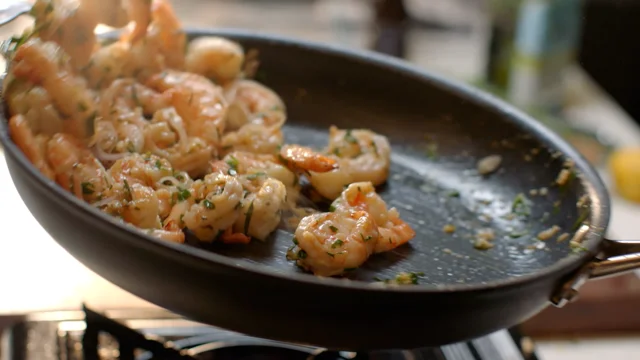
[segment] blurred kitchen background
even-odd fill
[[[640,43],[634,38],[640,28],[640,1],[636,0],[173,0],[176,11],[186,26],[241,28],[263,33],[277,34],[348,47],[374,50],[404,59],[428,71],[472,84],[515,104],[568,139],[599,169],[613,196],[613,220],[608,237],[616,239],[640,239],[640,229],[634,225],[640,218],[640,113],[640,70]],[[636,274],[588,284],[583,290],[581,300],[562,309],[550,309],[522,326],[523,330],[535,340],[541,360],[570,359],[640,359],[640,281]],[[105,282],[94,275],[79,277],[74,267],[69,265],[66,282],[82,278],[73,295],[84,299],[93,296],[96,304],[108,302],[114,295],[100,297],[96,295],[106,287]],[[25,293],[0,299],[0,314],[15,311],[11,306],[39,310],[46,307],[42,300],[24,301]],[[21,19],[0,31],[3,38],[17,33],[29,20]],[[10,271],[17,260],[3,257],[0,247],[0,272]],[[74,299],[47,295],[58,306],[63,306]],[[53,290],[74,287],[68,284],[61,287],[49,286]],[[12,0],[0,0],[1,7]],[[2,181],[9,181],[5,170]]]

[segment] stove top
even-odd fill
[[[82,311],[66,311],[32,314],[3,333],[0,349],[1,360],[175,360],[269,360],[273,359],[292,360],[515,360],[537,360],[535,354],[522,346],[522,338],[516,330],[503,330],[472,341],[435,348],[365,352],[358,353],[335,351],[309,346],[285,343],[247,336],[187,320],[162,310],[126,311],[110,311],[100,314],[85,307]]]

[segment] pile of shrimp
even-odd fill
[[[319,276],[337,276],[362,265],[372,254],[388,251],[408,242],[416,233],[400,218],[396,208],[389,209],[374,188],[385,182],[389,174],[391,147],[386,137],[365,129],[330,129],[327,148],[318,151],[298,144],[285,144],[282,129],[287,117],[285,104],[275,92],[250,78],[257,63],[239,44],[221,37],[200,37],[189,42],[168,0],[61,1],[37,0],[32,12],[36,25],[15,45],[3,91],[11,114],[9,122],[11,136],[26,156],[43,174],[78,198],[152,236],[179,243],[185,242],[185,232],[193,234],[199,241],[246,245],[253,239],[264,241],[284,222],[295,225],[294,243],[287,256],[301,267]],[[329,212],[312,211],[299,205],[303,177],[317,194],[333,202]],[[112,43],[100,43],[93,32],[98,23],[123,28],[122,35]]]

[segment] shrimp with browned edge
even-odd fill
[[[47,137],[43,135],[34,135],[27,121],[23,115],[13,115],[9,121],[9,130],[12,138],[31,163],[44,175],[51,180],[55,180],[55,175],[53,171],[50,167],[47,160]]]
[[[229,104],[229,109],[226,116],[226,121],[229,130],[236,130],[246,124],[251,123],[262,125],[269,127],[280,127],[286,122],[286,111],[285,104],[277,94],[267,87],[255,81],[247,79],[239,79],[225,86],[224,95]]]
[[[34,37],[21,45],[17,50],[10,70],[15,77],[25,79],[34,84],[42,86],[48,93],[57,110],[66,118],[63,126],[66,132],[80,139],[84,140],[93,134],[95,119],[97,114],[94,95],[88,88],[83,78],[76,76],[66,64],[65,56],[59,46],[51,42],[45,43]]]
[[[288,253],[288,258],[295,260],[298,265],[318,276],[336,276],[357,268],[367,260],[373,252],[379,236],[378,230],[372,217],[366,211],[350,211],[339,213],[318,213],[303,218],[295,231],[294,246]]]
[[[317,152],[310,148],[298,145],[286,145],[280,148],[280,159],[289,167],[307,172],[311,171],[320,173],[338,169],[338,161],[335,159]]]
[[[375,250],[376,253],[388,251],[406,243],[416,236],[416,234],[409,224],[400,219],[399,213],[396,208],[387,209],[387,205],[381,197],[377,194],[373,185],[371,182],[351,183],[332,204],[331,209],[336,213],[342,213],[354,210],[363,211],[369,213],[377,226],[380,235],[376,243]]]
[[[311,172],[310,182],[319,194],[329,199],[334,199],[339,196],[343,188],[353,182],[370,181],[376,186],[384,183],[389,175],[391,147],[386,137],[364,129],[342,130],[332,126],[329,131],[329,146],[324,152],[337,161],[338,166],[335,170],[324,172]]]
[[[185,122],[187,134],[191,136],[197,136],[214,146],[219,146],[222,134],[225,128],[224,120],[226,108],[226,102],[223,97],[221,89],[206,78],[200,75],[172,70],[167,70],[159,74],[152,76],[147,83],[152,88],[161,92],[165,92],[170,99],[170,103]]]

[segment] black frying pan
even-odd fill
[[[551,300],[559,305],[572,298],[583,280],[639,267],[638,244],[602,240],[609,218],[609,198],[595,171],[571,146],[545,127],[506,104],[469,87],[421,71],[402,62],[383,56],[267,36],[225,31],[193,31],[191,35],[225,35],[261,52],[261,80],[280,94],[288,106],[289,118],[286,130],[287,141],[320,146],[326,144],[328,127],[368,128],[388,136],[394,147],[391,176],[381,193],[390,205],[395,206],[419,234],[409,244],[389,253],[374,256],[348,279],[319,278],[305,274],[284,258],[293,235],[279,230],[268,242],[246,246],[205,249],[161,241],[125,228],[41,176],[9,138],[5,118],[0,124],[0,136],[12,178],[31,212],[56,241],[91,269],[130,292],[186,317],[259,337],[351,350],[439,345],[475,337],[519,323],[543,309]],[[547,196],[531,197],[530,213],[508,220],[516,195],[544,187],[550,189]],[[371,283],[374,278],[390,279],[402,271],[425,273],[416,285],[386,287]],[[486,177],[475,174],[477,160],[493,153],[504,158],[499,171]],[[496,234],[493,248],[482,252],[473,247],[474,232],[490,226]],[[576,247],[553,238],[543,243],[534,236],[555,224],[570,234]],[[552,185],[567,159],[573,159],[575,176],[563,187]],[[599,261],[594,257],[604,249],[607,256],[625,254],[630,256]],[[443,225],[453,223],[457,229],[453,235],[443,233]],[[575,205],[584,194],[588,200],[582,208]]]

